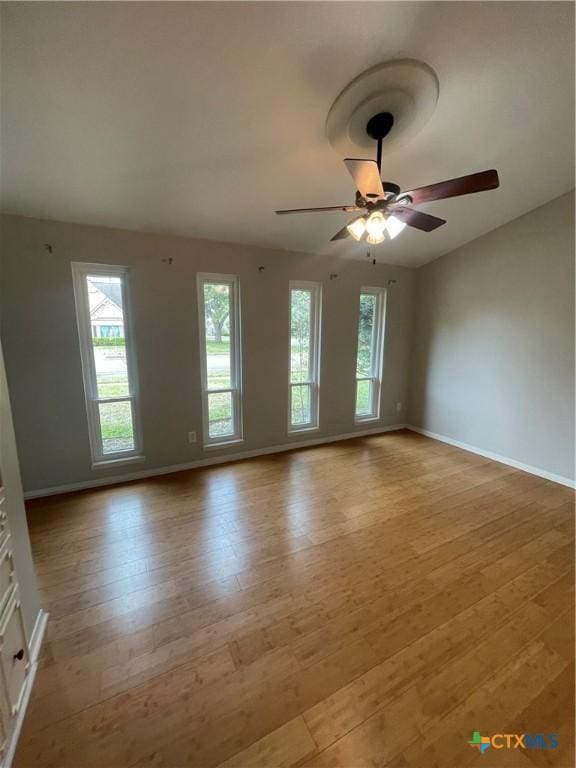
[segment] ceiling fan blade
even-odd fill
[[[497,188],[499,184],[498,172],[493,169],[437,183],[401,193],[398,197],[398,202],[402,202],[403,198],[409,196],[413,204],[417,205],[435,200],[470,194]]]
[[[405,206],[401,206],[390,210],[391,214],[408,225],[423,231],[429,232],[434,230],[446,223],[443,219],[413,209]]]
[[[384,191],[380,175],[380,171],[376,162],[372,160],[346,158],[344,162],[356,185],[357,189],[364,198],[371,200],[380,199],[384,199]]]
[[[342,211],[346,212],[362,210],[355,205],[349,205],[347,206],[334,206],[326,207],[308,208],[277,210],[276,213],[280,215],[296,213],[321,212]]]
[[[346,226],[339,230],[330,240],[331,242],[341,240],[350,237],[350,233],[349,233],[347,228],[348,224]]]
[[[350,233],[348,227],[363,216],[357,216],[350,221],[331,238],[331,241],[335,241],[343,239],[350,237]]]

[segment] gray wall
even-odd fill
[[[2,216],[0,291],[1,326],[24,488],[31,491],[151,468],[156,468],[304,440],[305,435],[287,435],[288,280],[318,280],[323,286],[320,430],[308,436],[312,439],[357,431],[353,418],[358,289],[363,285],[383,285],[396,280],[389,290],[381,426],[406,422],[499,455],[569,478],[574,478],[574,193],[562,197],[416,270],[220,243],[6,216]],[[132,267],[132,297],[138,350],[146,463],[112,469],[91,470],[70,264],[74,260],[124,264]],[[197,271],[239,274],[241,283],[244,356],[244,445],[207,452],[201,449],[201,413],[196,286]],[[188,431],[197,430],[200,443],[191,446],[186,439]],[[396,412],[397,402],[410,407]]]
[[[363,428],[354,426],[355,370],[358,298],[360,285],[386,286],[389,279],[397,280],[388,292],[381,426],[405,422],[405,411],[396,412],[396,403],[406,404],[412,313],[413,270],[404,268],[228,244],[8,216],[1,217],[2,270],[0,283],[1,325],[24,488],[29,491],[164,466],[307,439],[303,434],[287,436],[288,324],[288,283],[291,278],[323,282],[320,426],[308,439],[350,433]],[[90,457],[70,262],[82,261],[129,265],[133,270],[131,285],[141,390],[141,405],[146,463],[92,471]],[[238,448],[204,452],[201,447],[201,412],[196,285],[196,273],[202,271],[238,274],[241,286],[244,362],[244,444]],[[189,430],[197,430],[200,444],[190,445],[186,439]],[[162,260],[173,257],[172,266]]]
[[[409,413],[410,424],[565,477],[574,479],[574,192],[567,194],[417,270],[416,305]]]
[[[7,515],[12,538],[12,546],[14,561],[19,583],[22,602],[22,610],[29,640],[39,611],[39,602],[34,565],[32,558],[26,516],[24,507],[22,489],[9,396],[1,344],[0,347],[0,465],[5,493]]]

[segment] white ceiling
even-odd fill
[[[366,246],[347,241],[333,244],[328,240],[350,217],[344,213],[276,217],[274,209],[352,203],[354,190],[343,164],[324,137],[325,120],[332,102],[345,85],[362,71],[385,60],[408,57],[423,60],[437,72],[441,94],[432,120],[409,144],[384,157],[382,177],[408,188],[494,167],[500,171],[501,187],[496,191],[428,204],[421,208],[449,220],[446,226],[430,234],[407,229],[397,240],[377,247],[379,261],[417,266],[564,193],[574,186],[574,5],[562,2],[423,3],[237,3],[2,3],[2,210],[61,220],[230,241],[300,251],[364,257]]]

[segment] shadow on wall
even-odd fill
[[[419,270],[417,280],[417,303],[411,372],[411,397],[410,424],[466,441],[469,424],[479,417],[487,420],[496,415],[510,428],[526,417],[521,398],[512,401],[506,394],[513,367],[505,349],[513,342],[514,328],[523,325],[530,310],[528,305],[514,307],[501,293],[502,285],[477,291],[475,279],[469,281],[470,261],[463,258],[460,264],[450,263],[451,275],[443,277],[441,264],[436,262]],[[504,328],[511,337],[502,344],[503,334]],[[517,344],[520,348],[525,341],[518,338]],[[523,368],[516,361],[517,373]],[[452,429],[446,429],[445,424],[451,424]]]
[[[424,428],[427,422],[428,400],[428,375],[434,342],[434,332],[424,307],[424,299],[422,286],[424,282],[422,268],[416,272],[415,303],[415,318],[413,328],[412,358],[410,364],[409,394],[410,398],[408,405],[408,424]]]

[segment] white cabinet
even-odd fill
[[[9,535],[4,537],[4,543],[0,545],[0,616],[3,616],[4,611],[13,592],[16,581],[11,545],[11,538]]]
[[[0,486],[0,766],[4,764],[5,750],[15,729],[30,670],[30,652],[23,619],[17,579],[11,548],[11,537],[6,513],[3,489]]]
[[[6,610],[0,629],[0,659],[1,675],[6,702],[11,716],[17,715],[19,709],[30,664],[29,653],[24,626],[19,596],[17,590],[12,596]]]

